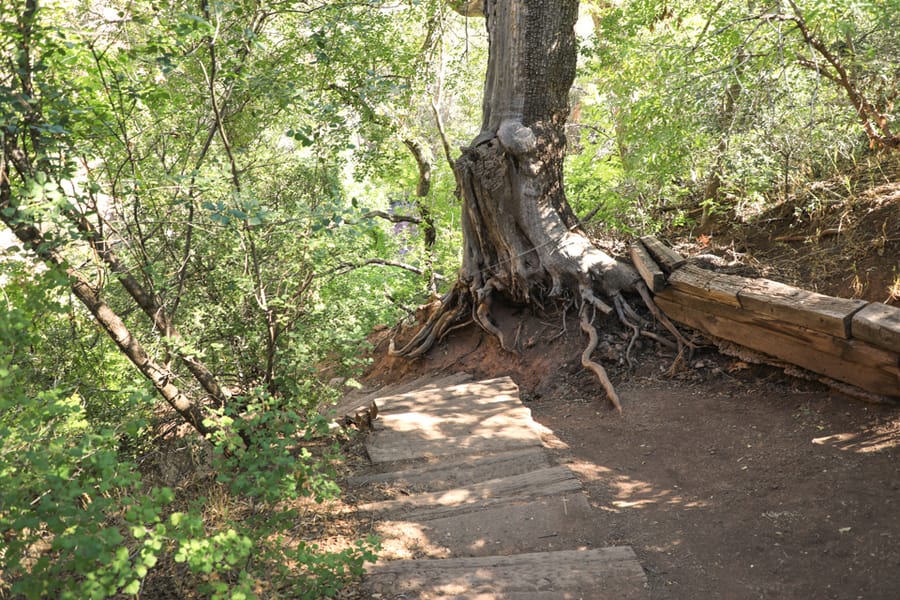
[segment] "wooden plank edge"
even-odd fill
[[[476,557],[458,557],[439,559],[405,559],[369,564],[365,568],[368,575],[376,572],[404,575],[412,571],[422,571],[432,569],[443,572],[458,570],[466,573],[476,569],[495,567],[509,567],[526,566],[534,562],[545,563],[549,559],[557,559],[561,562],[573,565],[588,564],[593,570],[598,565],[623,562],[638,562],[632,546],[611,546],[586,550],[562,550],[550,552],[536,552],[508,555]]]
[[[792,342],[805,343],[812,349],[852,363],[857,363],[865,367],[878,368],[900,376],[900,354],[859,339],[848,339],[806,327],[801,324],[781,320],[764,313],[756,313],[694,296],[670,288],[658,295],[663,299],[693,310],[718,316],[752,326],[764,332],[788,336]]]
[[[900,353],[900,308],[881,303],[870,303],[855,314],[850,324],[851,334],[854,338],[861,339],[894,352]]]
[[[866,301],[830,296],[763,278],[751,280],[738,294],[739,303],[744,309],[760,314],[767,315],[825,333],[846,339],[851,338],[851,323],[853,316],[866,306]]]
[[[733,357],[745,362],[755,364],[763,364],[782,369],[786,375],[808,381],[818,382],[832,389],[849,397],[873,404],[888,405],[896,405],[900,401],[897,397],[873,393],[852,384],[842,382],[789,363],[775,359],[762,353],[736,343],[705,333],[706,338],[717,347],[721,354]]]
[[[635,241],[630,247],[630,254],[635,267],[652,293],[657,293],[665,289],[666,283],[666,276],[658,265],[653,259],[641,241]]]
[[[672,296],[667,289],[667,296],[656,296],[657,303],[662,311],[673,320],[713,336],[721,338],[832,379],[853,385],[879,396],[900,399],[900,368],[895,359],[883,364],[885,368],[875,367],[863,362],[854,362],[839,354],[812,347],[806,340],[798,339],[795,334],[776,329],[769,329],[758,323],[748,322],[738,310],[722,305],[697,307],[697,302],[682,304],[672,300]],[[831,338],[846,345],[838,346],[848,352],[860,352],[873,351],[884,353],[883,349],[868,345],[858,340],[843,340],[839,338]],[[731,310],[733,318],[729,318],[721,313]],[[762,339],[766,342],[752,342],[753,338]],[[805,332],[808,334],[825,336],[817,332]]]
[[[640,239],[641,243],[645,246],[654,258],[658,265],[670,274],[687,263],[685,258],[653,236],[642,236]]]
[[[740,303],[738,296],[741,290],[753,280],[744,277],[718,273],[692,264],[688,264],[674,272],[668,280],[669,286],[677,290],[694,295],[701,298],[738,307]]]

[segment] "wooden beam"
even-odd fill
[[[673,320],[712,335],[747,347],[767,355],[839,381],[851,384],[876,394],[900,398],[900,367],[898,363],[898,354],[872,345],[862,340],[846,339],[746,311],[741,308],[703,299],[669,288],[654,298],[662,311]]]
[[[640,240],[656,261],[667,273],[671,273],[686,264],[685,258],[664,244],[659,240],[652,236],[642,236]]]
[[[867,305],[865,301],[832,297],[765,279],[754,279],[738,293],[738,298],[743,309],[846,339],[850,339],[850,325],[854,314]]]
[[[463,557],[429,560],[415,560],[381,561],[368,567],[362,585],[368,597],[389,598],[415,598],[419,600],[504,599],[536,600],[540,599],[581,598],[629,600],[646,600],[648,596],[646,576],[632,549],[628,547],[610,547],[598,549],[521,553],[505,556]]]
[[[663,290],[666,284],[666,278],[663,272],[653,259],[643,244],[639,241],[633,243],[630,248],[630,252],[633,263],[649,289],[655,294]]]
[[[851,324],[851,333],[853,337],[867,341],[877,346],[900,353],[900,308],[895,307],[880,303],[873,303],[868,305],[854,315]]]
[[[703,269],[694,265],[686,265],[673,272],[668,281],[669,285],[679,291],[696,296],[702,299],[711,300],[736,307],[741,306],[737,295],[743,288],[751,283],[751,279],[738,276],[723,274]]]

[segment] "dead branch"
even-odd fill
[[[683,357],[685,346],[688,350],[687,361],[691,357],[695,348],[694,344],[685,338],[667,316],[661,311],[653,300],[648,288],[643,282],[638,282],[635,287],[647,307],[656,320],[661,324],[672,334],[676,341],[678,352],[678,358]]]
[[[342,262],[335,268],[321,275],[342,275],[367,266],[376,265],[397,268],[408,271],[420,276],[426,276],[426,271],[407,263],[377,258],[371,258],[358,263]],[[434,278],[438,280],[443,280],[446,278],[439,274],[434,274]]]
[[[360,221],[376,217],[387,220],[393,223],[409,223],[418,224],[422,223],[422,219],[417,216],[396,214],[378,210],[373,210],[361,215],[358,221]]]

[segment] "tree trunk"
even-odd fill
[[[635,272],[595,248],[577,227],[577,220],[566,200],[563,183],[563,163],[566,145],[564,127],[568,112],[568,94],[575,75],[577,51],[574,27],[578,12],[578,0],[515,0],[485,2],[489,47],[481,132],[455,164],[464,200],[463,219],[464,250],[461,280],[479,299],[497,291],[513,302],[529,302],[533,297],[556,296],[568,291],[594,303],[596,290],[610,296],[632,289],[638,278]]]
[[[562,172],[566,146],[564,128],[568,112],[569,91],[575,76],[577,49],[574,27],[578,14],[578,0],[484,0],[489,46],[481,131],[454,165],[463,200],[462,222],[464,251],[459,280],[417,334],[400,350],[391,347],[392,354],[413,357],[423,354],[431,345],[469,316],[498,339],[508,351],[502,332],[490,321],[489,308],[494,293],[516,303],[542,303],[543,298],[570,297],[581,303],[582,327],[590,339],[581,364],[597,374],[614,404],[621,406],[602,367],[589,358],[597,339],[587,308],[595,308],[609,315],[613,310],[597,296],[601,294],[612,300],[619,318],[639,334],[638,318],[620,294],[636,290],[671,332],[675,329],[657,310],[636,270],[598,250],[578,227],[576,218],[565,197]]]
[[[36,227],[24,222],[12,199],[6,156],[10,152],[4,152],[4,157],[0,161],[0,207],[3,211],[0,218],[26,247],[48,265],[61,269],[68,275],[72,292],[92,314],[97,322],[121,351],[153,386],[173,409],[202,435],[207,436],[217,429],[200,405],[188,398],[174,383],[174,376],[168,369],[154,361],[136,338],[132,335],[123,321],[101,298],[99,294],[77,270],[66,266],[66,262],[43,237]]]

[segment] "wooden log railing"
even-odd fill
[[[750,278],[716,272],[688,263],[671,249],[652,237],[644,237],[632,249],[632,258],[651,290],[660,309],[672,320],[711,336],[714,341],[724,340],[755,351],[774,364],[788,363],[831,380],[854,386],[881,400],[900,400],[900,308],[884,304],[828,296],[761,278]],[[664,273],[665,283],[660,283],[660,272]]]

